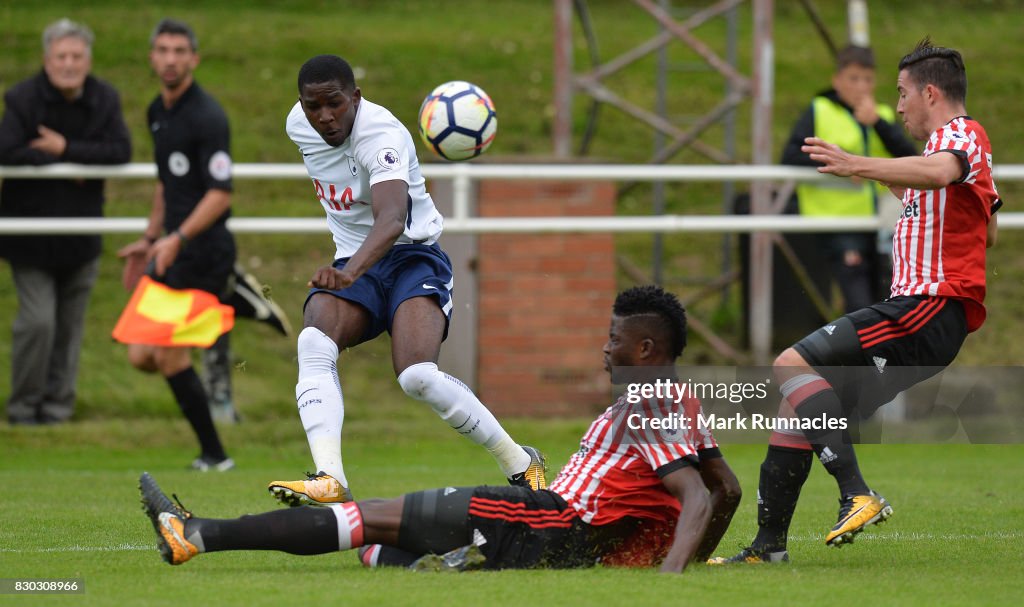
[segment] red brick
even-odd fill
[[[569,292],[578,293],[582,292],[587,293],[593,292],[599,295],[603,295],[611,290],[615,288],[614,276],[603,276],[593,277],[589,275],[585,277],[570,277],[565,279],[564,286]]]
[[[611,237],[587,235],[572,235],[566,245],[566,251],[571,254],[584,255],[596,255],[614,257],[614,242]]]
[[[532,337],[520,334],[495,334],[489,336],[486,341],[482,340],[479,345],[480,350],[482,356],[484,352],[495,351],[504,351],[509,353],[514,356],[529,355],[535,351],[535,347]]]
[[[509,326],[515,330],[529,330],[538,331],[561,328],[565,323],[565,318],[560,316],[552,315],[520,314],[522,315],[514,315],[509,317]]]
[[[506,235],[484,234],[479,239],[479,382],[484,400],[497,413],[546,415],[577,415],[606,406],[611,389],[601,368],[601,349],[606,339],[608,315],[615,293],[614,239],[608,234],[566,234]],[[613,215],[615,187],[611,182],[559,182],[489,181],[480,183],[478,213],[484,217]]]
[[[536,270],[543,272],[553,272],[578,273],[586,270],[587,264],[586,259],[578,257],[566,256],[565,257],[537,260]]]

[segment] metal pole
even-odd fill
[[[554,155],[559,158],[568,158],[571,154],[571,123],[573,75],[572,70],[572,0],[554,0],[554,98],[555,114],[553,128]]]
[[[850,44],[865,47],[870,47],[868,12],[866,0],[848,0],[848,36]]]
[[[772,120],[774,77],[773,0],[753,0],[754,29],[753,86],[753,114],[752,118],[753,134],[752,159],[754,165],[770,165],[772,155]],[[772,344],[772,235],[765,233],[758,233],[751,236],[750,259],[750,292],[749,329],[751,350],[755,363],[769,363]],[[753,215],[768,214],[771,206],[771,184],[757,180],[751,184],[751,210]]]
[[[732,66],[737,66],[738,11],[736,7],[731,7],[726,14],[727,34],[727,44],[726,59]],[[727,156],[735,161],[736,155],[736,109],[730,109],[723,118],[724,142],[724,150]],[[720,272],[724,275],[733,271],[733,240],[727,232],[722,238],[721,247],[722,260]],[[724,215],[730,215],[735,212],[733,202],[735,198],[735,184],[731,182],[724,182],[723,187],[723,194],[722,207]],[[721,292],[721,298],[723,305],[729,300],[731,288],[731,282],[723,285]],[[726,84],[727,95],[739,94],[735,82],[727,79]]]
[[[667,51],[666,46],[662,46],[657,54],[656,91],[656,105],[655,110],[658,116],[667,121],[666,98],[666,90],[668,63]],[[652,252],[652,279],[655,284],[663,284],[663,268],[662,264],[664,245],[664,238],[662,234],[657,233],[653,235]],[[652,185],[653,215],[662,215],[665,211],[665,182],[656,180]],[[654,139],[655,157],[662,151],[665,143],[665,136],[661,130],[655,130]],[[661,9],[668,12],[670,8],[670,0],[660,0]],[[665,28],[662,24],[659,29],[665,34]]]
[[[470,218],[469,204],[471,192],[471,179],[465,164],[458,164],[453,179],[453,218],[457,221],[463,221]]]

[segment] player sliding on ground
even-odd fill
[[[147,473],[139,479],[143,505],[155,529],[161,554],[169,564],[182,564],[201,553],[226,550],[276,550],[305,555],[360,548],[366,565],[414,565],[419,569],[579,567],[601,563],[623,566],[650,566],[660,563],[662,571],[681,572],[691,560],[707,558],[724,534],[740,499],[739,486],[710,433],[701,429],[665,434],[655,430],[637,430],[626,421],[635,413],[644,418],[695,417],[701,406],[695,398],[629,403],[623,396],[593,422],[574,454],[548,490],[535,491],[523,486],[445,488],[408,494],[397,499],[357,501],[322,508],[300,507],[225,520],[199,518],[171,502]],[[685,314],[677,299],[656,287],[638,287],[620,294],[614,303],[609,339],[604,348],[605,365],[615,381],[652,383],[658,380],[678,381],[674,366],[685,345]]]
[[[877,180],[888,185],[903,201],[903,211],[894,228],[892,297],[831,322],[783,352],[775,361],[775,374],[783,396],[780,416],[865,419],[902,391],[940,371],[954,360],[968,333],[977,330],[985,320],[985,248],[994,244],[997,224],[995,213],[1001,205],[992,177],[991,147],[984,128],[965,113],[966,75],[962,57],[956,50],[931,46],[927,38],[899,62],[897,109],[911,137],[927,142],[923,156],[890,159],[858,157],[817,138],[807,138],[802,150],[821,165],[819,172]],[[814,453],[837,482],[841,496],[838,521],[825,537],[826,545],[839,546],[850,541],[867,526],[884,520],[892,514],[891,504],[868,487],[860,472],[850,434],[842,431],[773,432],[759,478],[758,533],[750,546],[733,557],[712,559],[713,564],[788,561],[787,533],[802,486],[806,480]]]
[[[444,222],[426,189],[410,132],[386,109],[362,98],[349,63],[334,55],[320,55],[307,60],[298,73],[299,99],[287,117],[286,132],[299,149],[336,245],[335,262],[314,271],[304,309],[304,328],[298,336],[298,381],[295,391],[298,410],[318,473],[305,480],[271,482],[268,488],[279,500],[292,505],[341,503],[352,500],[340,455],[344,407],[338,368],[339,351],[373,339],[387,329],[392,338],[392,366],[404,393],[427,404],[456,431],[490,451],[511,483],[539,489],[546,487],[544,458],[535,448],[519,446],[465,384],[437,368],[440,346],[447,334],[452,307],[453,270],[449,258],[437,243]]]

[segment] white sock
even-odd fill
[[[337,373],[338,350],[335,342],[317,329],[308,326],[299,334],[298,342],[299,381],[296,386],[296,402],[316,469],[331,475],[345,487],[349,486],[342,464],[341,449],[341,435],[344,417],[343,397]]]
[[[398,382],[406,393],[413,398],[428,403],[436,413],[454,429],[474,442],[483,446],[493,455],[506,476],[512,476],[526,470],[530,463],[529,455],[508,435],[491,413],[467,386],[458,379],[438,370],[437,365],[431,362],[423,362],[408,367],[398,376]]]
[[[484,445],[498,462],[507,478],[526,471],[531,463],[531,459],[527,452],[506,433],[503,429],[500,434]]]

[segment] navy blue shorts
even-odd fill
[[[447,337],[452,309],[453,272],[451,262],[446,253],[436,243],[431,245],[419,244],[398,244],[350,286],[342,290],[311,289],[305,303],[316,293],[324,292],[360,305],[368,311],[371,317],[370,325],[359,343],[371,340],[387,330],[390,334],[395,313],[402,302],[415,297],[424,296],[434,297],[445,316],[446,321],[443,339]],[[339,258],[333,263],[333,267],[339,269],[344,267],[350,258]]]

